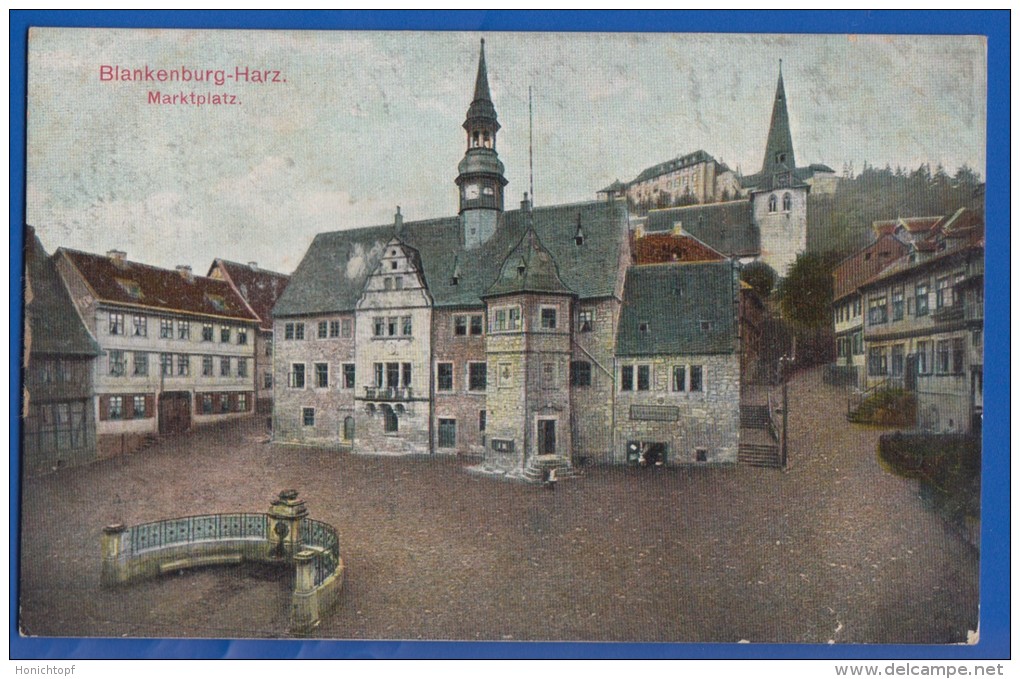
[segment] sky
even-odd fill
[[[26,217],[50,252],[62,246],[94,252],[123,249],[131,260],[166,267],[187,264],[204,274],[216,256],[292,273],[317,233],[392,222],[397,205],[407,221],[456,214],[456,168],[467,146],[462,124],[473,93],[480,38],[484,37],[491,93],[501,125],[496,148],[507,170],[506,207],[515,208],[528,187],[529,85],[533,90],[533,149],[535,200],[538,206],[589,200],[615,179],[632,180],[643,168],[700,149],[748,175],[760,169],[781,59],[797,164],[824,163],[841,173],[844,163],[916,167],[925,162],[953,170],[965,164],[985,175],[986,47],[982,37],[955,36],[651,34],[130,30],[33,28],[29,35]],[[129,69],[221,70],[236,77],[223,83],[102,80],[112,66]],[[235,97],[233,105],[153,104],[148,100],[153,93]],[[255,70],[270,72],[266,83],[252,82]]]

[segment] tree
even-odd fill
[[[777,274],[774,269],[764,262],[760,261],[755,261],[743,267],[740,276],[741,280],[751,286],[754,290],[763,300],[768,298],[771,294],[775,285],[777,278]]]
[[[811,330],[831,326],[831,307],[833,291],[832,272],[839,260],[838,254],[832,252],[820,253],[801,253],[789,270],[786,278],[781,281],[777,290],[783,317],[797,327]]]

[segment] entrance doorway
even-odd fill
[[[540,455],[552,455],[556,453],[556,420],[538,420],[538,449]]]
[[[191,397],[190,392],[164,392],[160,395],[159,404],[159,434],[164,435],[186,432],[190,429],[191,403]]]

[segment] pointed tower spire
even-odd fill
[[[495,233],[503,208],[503,189],[507,183],[504,173],[504,167],[496,151],[496,137],[500,127],[489,89],[483,39],[481,43],[474,93],[463,126],[467,134],[467,150],[458,167],[457,185],[459,189],[460,212],[463,229],[463,242],[469,250],[487,241]]]
[[[779,172],[793,171],[796,167],[789,121],[784,84],[782,74],[782,62],[780,59],[779,74],[771,120],[766,146],[766,150],[762,170],[762,175],[770,175]]]

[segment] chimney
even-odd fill
[[[524,197],[520,204],[520,209],[523,211],[530,211],[532,206],[529,197],[528,192],[524,192]]]
[[[396,212],[394,216],[394,231],[398,233],[402,230],[403,224],[403,217],[401,212],[399,204],[396,208]]]
[[[678,221],[674,223],[672,230],[672,236],[681,236],[685,235],[682,225],[682,221]]]
[[[178,265],[175,270],[184,278],[189,281],[192,281],[194,277],[193,274],[192,267],[189,265]]]
[[[114,263],[119,264],[123,264],[126,260],[126,251],[116,250],[114,249],[107,251],[106,256],[111,259]]]
[[[249,268],[253,269],[253,270],[258,268],[258,263],[255,261],[250,261],[246,264],[250,267]]]

